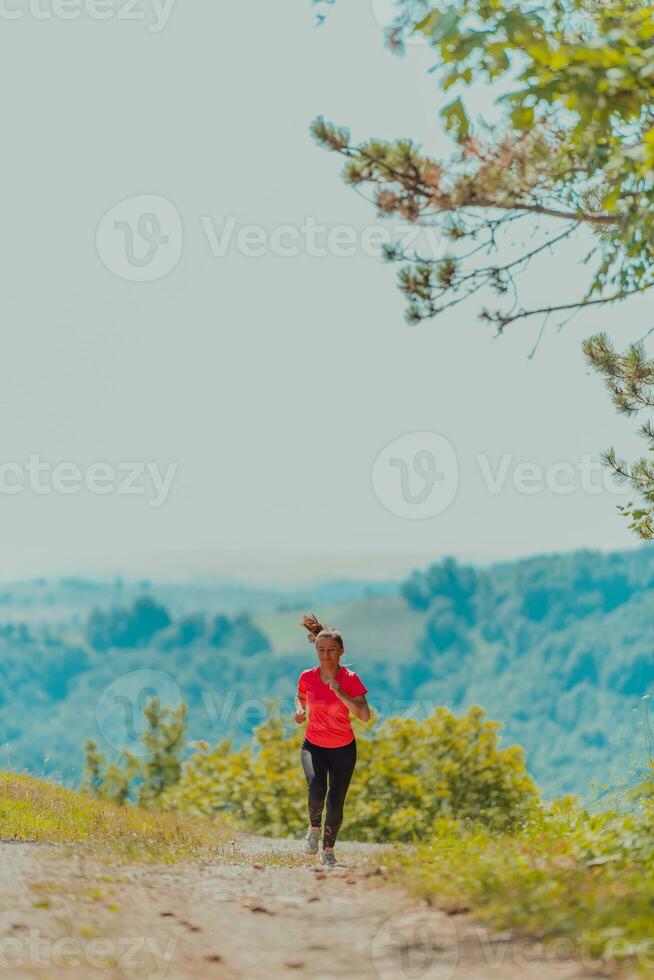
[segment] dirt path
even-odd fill
[[[187,978],[269,980],[280,977],[315,978],[372,978],[376,980],[555,980],[605,976],[595,967],[567,959],[565,949],[548,956],[537,943],[515,942],[506,934],[490,934],[464,914],[448,915],[408,896],[400,886],[389,884],[379,862],[382,853],[376,845],[338,843],[339,867],[323,870],[312,857],[303,857],[300,842],[240,835],[224,848],[224,860],[200,866],[109,867],[74,848],[0,842],[0,976],[84,980],[90,977],[183,980]]]

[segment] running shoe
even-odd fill
[[[323,849],[320,854],[320,864],[327,866],[332,867],[336,865],[336,860],[333,849],[327,850]]]
[[[307,833],[304,839],[304,851],[308,854],[316,854],[319,848],[320,828],[310,828]]]

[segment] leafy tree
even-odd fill
[[[442,88],[456,93],[439,115],[457,147],[447,160],[436,159],[410,139],[352,141],[349,130],[317,117],[310,128],[319,145],[344,157],[343,180],[362,194],[368,194],[379,215],[391,215],[439,229],[448,245],[438,258],[408,250],[397,242],[385,248],[385,259],[401,263],[398,285],[407,298],[406,319],[412,325],[482,293],[497,296],[492,307],[483,306],[480,315],[502,334],[509,325],[537,316],[544,327],[553,313],[561,320],[583,309],[606,305],[646,291],[654,285],[654,7],[645,0],[440,0],[401,0],[396,18],[386,28],[387,45],[395,53],[404,53],[409,34],[421,34],[436,53],[435,73]],[[584,229],[579,258],[591,268],[585,286],[574,299],[531,305],[521,298],[520,278],[527,268]],[[633,373],[646,369],[644,354],[634,346],[620,359],[600,335],[586,341],[585,352],[591,365],[617,385],[616,398],[648,407],[628,385],[648,383]],[[623,508],[636,535],[651,538],[654,525],[654,479],[651,466],[640,460],[630,469],[608,452],[606,461],[630,481],[647,505]],[[466,105],[466,87],[502,82],[499,124],[471,120]],[[523,228],[522,247],[498,260],[499,247]]]
[[[161,649],[169,650],[179,647],[188,647],[197,640],[203,638],[206,633],[206,620],[203,612],[186,616],[169,627],[160,637],[157,642]]]
[[[170,625],[171,619],[166,608],[147,595],[136,599],[131,609],[115,608],[108,612],[95,608],[89,617],[86,629],[86,639],[90,646],[99,651],[105,651],[112,647],[126,648],[146,645],[156,634]]]
[[[227,647],[237,650],[246,656],[252,656],[270,649],[269,641],[265,634],[254,625],[248,613],[244,612],[237,615],[231,620],[223,615],[219,615],[214,618],[210,631],[209,640],[212,646],[219,648]]]
[[[266,635],[253,624],[250,617],[246,612],[234,617],[231,627],[229,638],[230,645],[246,656],[250,656],[270,650],[270,644]]]
[[[209,642],[216,647],[225,646],[227,642],[231,629],[230,622],[227,616],[220,614],[215,616],[212,625],[209,638]]]
[[[408,263],[400,273],[400,284],[409,299],[408,322],[432,317],[490,285],[511,305],[481,313],[501,330],[518,319],[613,301],[654,286],[654,116],[651,108],[654,85],[651,39],[654,34],[654,9],[642,0],[547,0],[526,4],[508,0],[459,0],[454,4],[407,0],[386,33],[391,49],[402,52],[408,33],[421,32],[436,52],[438,76],[443,90],[504,79],[512,89],[497,100],[504,111],[501,124],[493,129],[471,123],[461,93],[440,112],[444,125],[459,145],[452,159],[440,162],[424,154],[412,140],[352,142],[348,130],[316,118],[311,131],[320,144],[346,157],[343,179],[359,190],[370,189],[379,212],[440,226],[453,246],[450,254],[438,260],[404,254],[399,247],[391,248],[387,257]],[[531,260],[583,226],[594,233],[585,261],[596,260],[586,293],[574,302],[537,310],[520,305],[515,294],[517,276]],[[472,261],[495,251],[499,229],[537,217],[546,239],[507,265]],[[551,222],[558,222],[560,229],[550,234]],[[463,254],[453,247],[464,243]]]
[[[448,606],[456,615],[470,623],[475,617],[471,602],[479,586],[476,570],[468,566],[460,566],[454,558],[448,556],[439,563],[432,564],[425,572],[415,571],[400,587],[400,593],[412,607],[419,609],[428,609],[436,597],[449,600]]]

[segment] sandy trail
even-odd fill
[[[301,855],[301,842],[237,834],[224,848],[221,860],[202,865],[142,866],[107,866],[77,848],[17,843],[0,843],[0,972],[5,977],[83,980],[90,977],[182,980],[186,978],[270,980],[280,977],[311,978],[372,978],[376,980],[554,980],[606,976],[595,966],[569,960],[563,948],[553,957],[534,942],[514,941],[506,934],[490,933],[465,914],[449,915],[411,897],[399,885],[390,885],[379,863],[383,850],[377,845],[337,843],[338,868],[322,869],[315,858]]]

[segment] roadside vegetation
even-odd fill
[[[528,937],[548,945],[557,959],[569,955],[601,959],[608,968],[626,965],[651,976],[654,969],[654,940],[652,936],[652,910],[654,903],[654,806],[647,800],[627,809],[591,813],[580,807],[574,797],[565,797],[537,808],[521,826],[509,833],[490,830],[478,824],[445,819],[435,822],[431,835],[413,851],[389,853],[390,874],[417,896],[451,912],[469,911],[491,929],[509,930],[517,937]]]
[[[56,843],[79,843],[99,857],[106,857],[116,861],[170,862],[212,857],[230,836],[229,822],[199,820],[188,815],[157,812],[133,806],[120,806],[85,793],[71,791],[48,781],[25,775],[0,773],[0,838],[5,841],[32,841]]]

